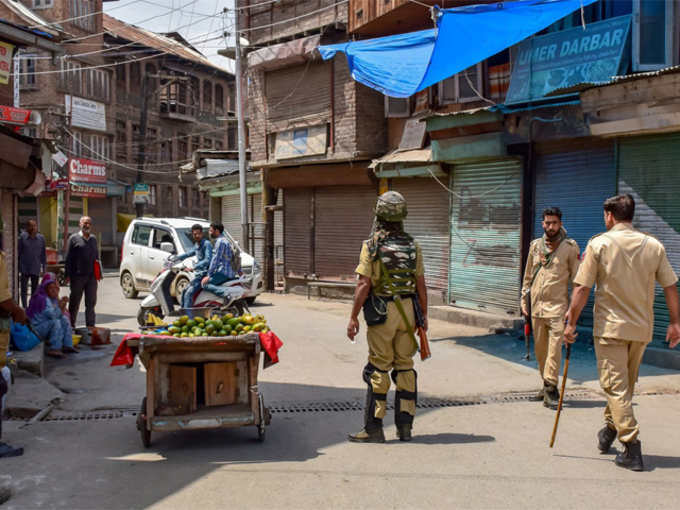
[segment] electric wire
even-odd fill
[[[126,164],[121,163],[107,157],[91,148],[91,147],[78,138],[76,138],[72,132],[64,127],[64,131],[71,136],[71,139],[87,150],[101,160],[132,171],[150,174],[166,175],[180,173],[180,169],[169,169],[165,171],[148,170],[131,167]],[[179,160],[177,161],[172,161],[161,164],[163,165],[170,165],[189,162],[191,160]],[[75,153],[71,150],[66,148],[66,152],[73,154]]]

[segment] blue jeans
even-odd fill
[[[229,276],[223,273],[218,272],[212,275],[208,283],[203,286],[204,289],[215,294],[219,296],[224,297],[223,289],[219,286],[223,283],[230,280]]]
[[[182,297],[182,307],[186,309],[193,307],[194,301],[195,296],[200,292],[201,288],[201,281],[205,274],[195,275],[185,290]],[[190,310],[186,314],[192,317]]]
[[[72,329],[69,320],[63,315],[58,319],[44,321],[33,327],[39,335],[47,342],[51,350],[59,350],[65,347],[72,347]]]

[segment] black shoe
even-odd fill
[[[551,384],[545,385],[543,404],[546,407],[555,410],[558,408],[560,396],[556,386]]]
[[[25,449],[21,448],[15,448],[5,443],[0,442],[0,458],[7,457],[14,457],[23,455]]]
[[[385,441],[384,433],[382,428],[377,429],[368,431],[368,430],[364,428],[359,433],[347,435],[350,442],[369,443],[384,443]]]
[[[530,401],[541,402],[544,400],[544,388],[541,388],[537,393],[535,396],[530,398]]]
[[[607,454],[609,452],[614,440],[616,439],[617,434],[616,430],[612,429],[607,425],[597,432],[598,443],[598,447],[599,451],[603,454]]]
[[[628,443],[622,443],[624,447],[624,451],[617,454],[614,462],[619,466],[634,471],[643,471],[644,469],[643,460],[641,450],[641,443],[639,440],[635,440]]]
[[[397,426],[397,435],[400,441],[408,442],[412,440],[412,426],[409,424],[402,424]]]
[[[0,505],[1,505],[6,502],[10,499],[12,495],[12,490],[8,487],[0,487]]]

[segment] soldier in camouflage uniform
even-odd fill
[[[22,323],[26,322],[26,316],[24,310],[17,305],[12,299],[8,283],[8,275],[5,262],[5,255],[0,250],[0,457],[7,457],[23,455],[23,448],[14,448],[7,444],[1,441],[2,433],[2,406],[3,398],[8,391],[9,382],[7,362],[7,352],[9,345],[9,322],[10,316],[15,322]]]
[[[417,379],[413,358],[419,347],[414,335],[415,321],[414,304],[418,306],[426,329],[427,296],[421,247],[403,229],[403,220],[407,214],[406,202],[402,195],[393,191],[388,191],[379,197],[376,205],[374,226],[370,237],[362,246],[359,265],[356,270],[359,276],[350,320],[347,329],[347,335],[352,341],[359,331],[358,313],[363,306],[367,324],[368,362],[363,371],[363,379],[368,384],[364,420],[364,430],[349,436],[349,440],[355,442],[384,442],[383,421],[386,411],[386,398],[391,383],[389,375],[396,384],[395,405],[395,423],[399,440],[410,441],[417,400]]]

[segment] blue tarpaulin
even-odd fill
[[[456,74],[546,28],[556,21],[598,0],[515,0],[517,1],[443,9],[434,8],[437,15],[437,28],[433,29],[366,40],[322,46],[318,48],[323,59],[330,59],[338,52],[345,53],[352,76],[355,80],[392,97],[407,97]]]

